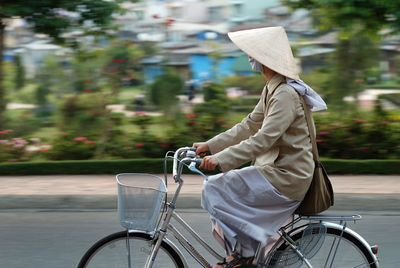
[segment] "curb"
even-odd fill
[[[89,196],[79,195],[5,195],[0,197],[0,209],[117,209],[117,196],[103,195],[93,195]],[[378,210],[393,211],[399,211],[400,205],[400,195],[396,194],[335,194],[335,205],[330,209],[334,210],[357,211],[374,211]],[[181,194],[177,203],[177,208],[184,209],[197,209],[201,208],[200,202],[201,196],[199,195]],[[173,196],[168,196],[169,201]]]

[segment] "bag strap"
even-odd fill
[[[300,94],[299,96],[302,102],[303,108],[305,113],[305,117],[308,127],[311,141],[312,145],[312,152],[315,163],[316,163],[317,166],[319,162],[319,157],[318,150],[315,137],[316,137],[315,132],[315,130],[312,123],[311,115],[311,111],[307,106],[305,103],[304,99]]]

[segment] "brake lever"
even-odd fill
[[[190,170],[203,176],[204,180],[207,181],[208,181],[208,177],[196,167],[196,162],[191,162],[188,167],[189,169]]]

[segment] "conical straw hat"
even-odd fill
[[[267,28],[262,28],[247,30],[233,32],[229,32],[228,35],[232,41],[234,43],[243,51],[248,55],[270,69],[285,76],[295,80],[299,79],[296,63],[292,53],[288,39],[284,27],[265,27]]]

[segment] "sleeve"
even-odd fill
[[[251,113],[247,116],[239,123],[234,126],[230,129],[222,133],[207,141],[208,146],[212,154],[215,154],[230,146],[237,144],[253,135],[261,128],[264,117],[263,107],[263,103],[265,98],[266,90],[266,86],[262,93],[259,101]]]
[[[237,144],[229,147],[217,153],[216,157],[223,172],[230,170],[255,159],[257,156],[267,152],[289,127],[296,117],[296,103],[294,98],[289,91],[281,90],[276,92],[274,97],[269,101],[271,101],[268,113],[265,117],[262,127],[258,132]]]

